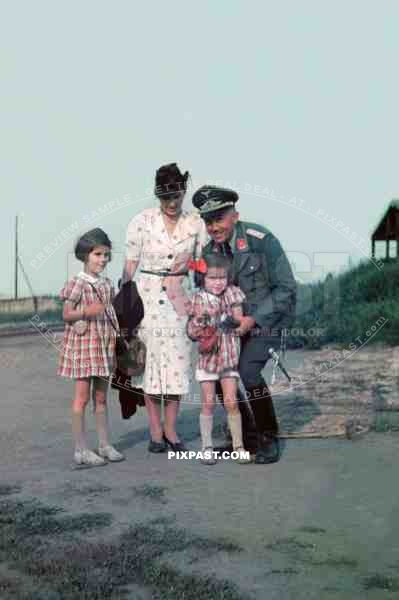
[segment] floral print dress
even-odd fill
[[[136,273],[137,286],[144,305],[144,317],[138,330],[138,336],[146,343],[147,353],[145,371],[141,377],[132,377],[132,385],[142,389],[146,394],[163,395],[184,395],[189,393],[192,379],[191,350],[193,345],[186,332],[187,314],[191,304],[192,282],[187,272],[188,261],[194,257],[199,257],[207,237],[205,226],[199,215],[183,211],[171,236],[167,233],[160,208],[151,208],[143,211],[129,222],[127,234],[127,259],[140,261]],[[187,273],[185,275],[164,277],[167,272]]]

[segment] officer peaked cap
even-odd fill
[[[192,200],[194,207],[198,209],[201,217],[208,218],[228,208],[233,207],[239,198],[237,192],[233,190],[214,186],[207,185],[200,188],[194,193]]]

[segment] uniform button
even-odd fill
[[[172,259],[173,258],[173,254],[169,254],[167,257],[168,259]]]
[[[162,299],[160,299],[159,302],[160,304],[164,304],[164,300]]]

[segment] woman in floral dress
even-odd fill
[[[182,450],[184,446],[177,437],[175,426],[181,396],[189,393],[191,381],[191,343],[186,333],[187,314],[191,304],[191,287],[188,275],[188,263],[194,256],[199,256],[206,239],[206,229],[199,215],[186,212],[182,206],[187,187],[188,172],[182,174],[176,164],[172,163],[161,167],[156,173],[155,194],[161,203],[159,207],[146,209],[132,219],[127,229],[127,252],[123,280],[129,282],[137,271],[137,283],[139,292],[144,304],[144,316],[138,333],[147,346],[147,360],[144,374],[139,378],[133,378],[133,386],[143,389],[148,416],[151,439],[148,449],[152,452],[165,452],[168,445],[176,450]],[[165,402],[164,423],[162,428],[160,400],[163,396]]]

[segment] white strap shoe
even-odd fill
[[[125,460],[125,456],[121,453],[116,450],[113,446],[109,445],[98,449],[98,454],[104,459],[106,459],[111,462],[120,462],[124,460]]]
[[[242,464],[248,464],[252,462],[251,456],[249,452],[247,452],[243,446],[239,446],[241,447],[234,448],[234,452],[238,452],[239,454],[238,458],[233,459],[235,463]]]
[[[203,458],[201,458],[201,463],[207,465],[214,465],[218,462],[214,455],[213,447],[206,447],[201,450]]]
[[[88,449],[76,449],[74,455],[74,462],[78,465],[83,465],[95,467],[98,466],[103,466],[107,463],[102,457],[93,452]]]

